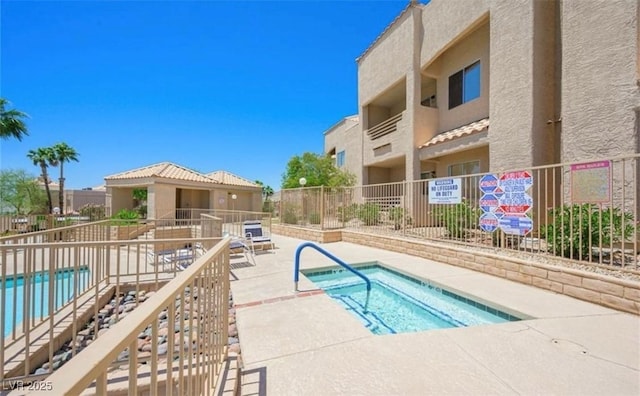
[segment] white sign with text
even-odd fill
[[[428,184],[429,186],[429,204],[457,204],[462,202],[462,185],[461,178],[452,178],[450,179],[442,179],[430,180]]]

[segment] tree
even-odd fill
[[[27,157],[32,161],[34,165],[39,166],[41,170],[41,175],[43,179],[47,196],[48,208],[48,212],[50,215],[53,211],[52,199],[49,185],[48,166],[56,166],[57,162],[55,154],[51,147],[42,147],[34,150],[29,150]]]
[[[78,153],[71,147],[65,143],[61,142],[54,145],[52,148],[56,161],[59,165],[60,170],[59,187],[59,206],[61,213],[65,213],[64,210],[64,180],[63,166],[65,162],[73,161],[78,162]]]
[[[331,187],[344,186],[353,186],[357,178],[353,174],[336,167],[334,161],[330,156],[307,152],[300,156],[296,155],[289,160],[286,170],[282,177],[282,188],[295,188],[300,187],[299,180],[303,177],[307,180],[306,187],[319,186],[327,186]]]
[[[6,109],[6,106],[11,103],[4,98],[0,98],[0,138],[5,140],[13,137],[20,141],[22,140],[22,137],[28,135],[27,129],[23,119],[28,117],[28,115],[16,109]]]
[[[272,187],[268,185],[266,185],[261,181],[256,179],[255,184],[256,184],[262,188],[262,193],[263,201],[264,201],[268,200],[272,195],[273,197],[274,192]]]
[[[0,212],[4,213],[5,210],[9,209],[19,215],[26,215],[36,213],[41,213],[46,211],[46,197],[44,192],[38,184],[35,177],[24,170],[19,169],[15,170],[8,169],[0,171]]]

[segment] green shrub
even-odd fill
[[[121,210],[111,217],[114,221],[114,225],[124,225],[133,224],[137,223],[139,216],[137,212],[132,210],[125,209],[121,209]]]
[[[591,256],[591,247],[601,245],[607,247],[614,243],[618,243],[631,237],[634,232],[633,215],[627,212],[623,214],[618,208],[608,208],[600,210],[596,204],[575,204],[551,209],[549,213],[553,219],[552,223],[543,228],[542,233],[547,242],[550,251],[556,255],[565,257],[584,258]]]
[[[337,209],[337,216],[339,221],[344,222],[348,222],[354,218],[356,217],[357,212],[358,208],[358,204],[355,203],[344,206],[339,206]]]
[[[404,224],[409,225],[412,223],[411,216],[405,213],[404,208],[400,207],[393,207],[389,209],[388,217],[389,215],[389,220],[393,222],[396,229],[397,229]]]
[[[140,219],[141,218],[146,218],[147,216],[147,205],[140,205],[135,209]]]
[[[461,203],[453,205],[444,205],[444,207],[439,210],[439,217],[445,228],[449,237],[457,239],[466,239],[468,235],[469,230],[477,228],[480,214],[480,210],[472,207],[465,201]]]
[[[315,212],[314,212],[309,215],[309,223],[312,224],[320,224],[321,222],[321,217],[319,213]]]
[[[372,203],[367,203],[360,205],[357,209],[357,216],[365,225],[369,226],[377,224],[379,220],[380,210],[379,205]]]
[[[297,210],[294,207],[287,205],[284,210],[282,218],[283,223],[288,224],[297,224],[298,222]]]

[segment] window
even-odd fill
[[[471,161],[469,162],[461,163],[450,165],[448,167],[448,176],[462,176],[480,173],[480,161]],[[466,199],[476,200],[479,189],[477,188],[480,176],[474,176],[472,177],[466,177],[462,178],[462,197]]]
[[[420,179],[423,180],[431,179],[435,178],[435,171],[428,171],[424,172],[421,172],[420,175]]]
[[[449,165],[448,170],[448,176],[460,176],[480,173],[480,161],[471,161],[469,162],[461,163]]]
[[[345,150],[338,152],[336,156],[336,166],[339,167],[343,167],[345,163]]]
[[[478,61],[454,74],[449,77],[449,109],[451,109],[477,98],[480,96],[480,62]]]

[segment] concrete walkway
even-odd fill
[[[379,261],[388,266],[440,284],[447,289],[530,319],[502,324],[380,336],[370,333],[358,320],[325,294],[317,291],[313,284],[301,275],[298,295],[293,292],[293,270],[294,252],[301,240],[276,236],[277,253],[258,253],[255,266],[245,262],[243,256],[232,257],[232,288],[242,351],[243,368],[242,395],[443,395],[526,394],[591,395],[640,395],[640,318],[561,295],[468,270],[415,257],[341,242],[321,246],[348,263]],[[304,249],[301,261],[303,269],[331,266],[332,262],[312,249]]]

